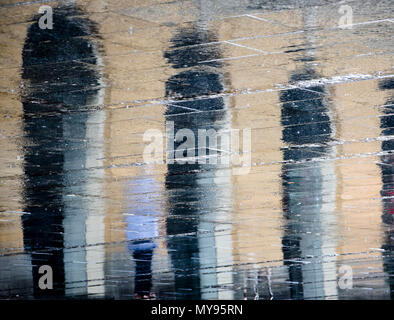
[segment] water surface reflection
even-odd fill
[[[25,185],[24,194],[26,206],[24,210],[27,214],[23,215],[23,225],[25,250],[31,252],[33,271],[34,297],[48,296],[85,295],[89,294],[89,280],[95,294],[102,290],[94,287],[96,277],[101,278],[99,269],[89,266],[89,258],[96,258],[101,255],[98,250],[90,257],[88,252],[81,249],[101,238],[103,233],[102,218],[103,203],[101,199],[96,197],[100,194],[100,182],[96,182],[103,174],[101,169],[84,170],[101,164],[97,159],[101,157],[104,114],[85,109],[101,103],[102,95],[100,74],[95,68],[99,63],[97,48],[87,37],[97,33],[95,25],[85,18],[78,17],[83,13],[73,5],[55,9],[53,18],[57,27],[50,29],[40,29],[36,20],[29,28],[23,50],[23,68],[22,77],[26,84],[26,93],[23,97],[24,127],[26,141],[25,152]],[[38,270],[41,265],[50,265],[53,270],[54,281],[53,290],[39,290],[38,285],[39,274]]]
[[[287,222],[282,243],[285,263],[288,267],[289,277],[290,295],[291,299],[322,299],[323,297],[336,296],[336,275],[335,264],[324,261],[326,254],[335,252],[335,244],[327,238],[328,233],[331,239],[335,236],[329,228],[335,213],[335,172],[331,163],[316,161],[320,158],[328,158],[334,154],[332,148],[326,143],[332,141],[333,125],[329,113],[329,106],[326,99],[327,92],[323,85],[316,85],[306,88],[297,88],[281,91],[280,96],[282,106],[281,123],[283,127],[283,141],[287,144],[287,148],[283,151],[283,160],[290,163],[284,165],[282,169],[283,187],[283,208]],[[321,78],[310,62],[316,61],[317,52],[313,49],[308,49],[300,60],[305,62],[305,66],[291,74],[290,83]],[[314,9],[310,8],[305,11],[304,18],[305,27],[313,26],[316,21]],[[306,35],[306,42],[308,47],[313,48],[316,41],[316,34],[312,32]]]
[[[394,197],[393,199],[394,193],[393,191],[394,183],[393,179],[394,175],[393,171],[394,157],[391,153],[381,156],[381,164],[382,180],[383,184],[381,193],[383,201],[383,211],[382,218],[383,222],[386,226],[386,230],[384,236],[384,242],[382,246],[383,251],[383,267],[388,276],[388,282],[390,290],[390,296],[392,300],[394,297],[394,259],[393,255],[394,245]],[[382,135],[387,137],[394,136],[394,118],[393,114],[394,98],[393,92],[394,86],[393,78],[379,83],[379,88],[382,90],[387,90],[389,93],[389,99],[387,100],[381,121]],[[392,139],[382,141],[382,150],[388,152],[394,149],[394,143]]]
[[[388,39],[391,29],[390,6],[383,0],[378,7],[353,0],[354,12],[362,12],[361,23],[348,30],[338,28],[338,4],[320,0],[318,7],[306,1],[172,1],[160,4],[120,1],[92,1],[61,1],[80,4],[54,8],[54,30],[42,30],[38,28],[36,4],[27,2],[0,8],[8,22],[0,26],[5,49],[0,54],[1,78],[0,145],[5,151],[0,156],[0,297],[55,298],[92,298],[127,299],[140,298],[191,299],[314,299],[382,298],[393,297],[392,115],[391,48]],[[148,163],[143,159],[144,133],[150,129],[160,129],[172,150],[184,146],[186,131],[195,137],[192,148],[184,151],[189,157],[189,163],[169,162],[180,154],[168,152],[166,163]],[[228,148],[231,128],[252,129],[251,166],[247,175],[232,176]],[[53,267],[54,290],[40,290],[38,269],[42,264]],[[350,265],[354,271],[354,289],[340,289],[338,283],[341,265]],[[200,145],[199,130],[215,132],[223,137],[218,145],[209,139]],[[20,116],[12,114],[19,106]]]
[[[177,162],[168,164],[165,186],[168,192],[168,215],[167,220],[168,248],[175,274],[175,294],[181,298],[196,299],[218,298],[217,287],[220,283],[217,272],[218,262],[219,245],[216,233],[221,226],[216,221],[221,209],[228,218],[231,193],[229,169],[225,169],[223,164],[211,164],[209,157],[206,164],[195,163],[196,158],[190,163],[183,164]],[[225,86],[220,62],[215,61],[202,65],[198,62],[217,59],[221,57],[220,47],[216,44],[209,44],[203,51],[199,45],[217,42],[215,33],[197,25],[193,25],[179,30],[172,39],[172,47],[164,54],[174,69],[181,69],[179,73],[169,78],[166,84],[166,96],[175,98],[176,102],[167,105],[166,120],[170,123],[172,134],[176,134],[183,129],[191,130],[197,139],[199,130],[214,130],[218,132],[229,129],[226,101],[223,97],[203,98],[223,91]],[[195,149],[187,151],[188,156],[197,157],[204,147],[203,154],[210,155],[216,146],[211,146],[209,141],[206,146],[196,145]],[[185,141],[185,137],[178,137],[172,148],[177,149]],[[226,226],[219,233],[228,233],[230,227]],[[225,142],[221,140],[221,146],[225,149]]]

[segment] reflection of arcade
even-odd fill
[[[383,254],[383,261],[384,269],[388,276],[391,300],[394,298],[394,261],[393,257],[394,243],[394,233],[393,229],[394,223],[394,172],[393,168],[394,162],[394,157],[391,153],[381,156],[381,162],[382,180],[383,184],[381,193],[383,201],[383,213],[382,218],[387,227],[385,238],[385,243],[382,248],[385,250]],[[393,93],[389,91],[391,95],[385,106],[384,114],[381,119],[382,136],[394,136],[394,115],[393,117],[394,104]],[[379,85],[380,90],[390,90],[394,89],[394,80],[391,78],[388,80],[382,81]],[[394,144],[393,139],[382,141],[382,151],[390,151],[394,150]]]
[[[25,251],[31,252],[33,270],[34,292],[35,297],[46,296],[83,295],[90,293],[87,282],[91,280],[92,271],[86,263],[89,253],[84,249],[72,250],[64,248],[79,246],[83,248],[91,242],[100,243],[104,242],[99,239],[102,231],[100,212],[102,205],[99,200],[92,201],[88,196],[91,192],[100,194],[100,183],[92,182],[91,178],[99,179],[102,173],[100,169],[89,172],[83,169],[87,166],[101,166],[96,159],[101,158],[102,119],[103,114],[99,112],[83,112],[78,109],[91,105],[99,104],[103,94],[99,88],[100,82],[99,73],[94,69],[99,64],[95,45],[84,37],[97,33],[93,24],[84,18],[80,18],[83,12],[72,6],[55,9],[53,13],[54,29],[40,29],[37,20],[29,28],[23,50],[23,68],[22,77],[26,83],[26,92],[23,96],[24,130],[27,141],[25,148],[25,185],[24,194],[26,206],[23,218],[24,240]],[[42,265],[50,265],[53,270],[53,290],[39,290],[38,285],[38,268]],[[97,278],[103,278],[97,266],[92,275]],[[90,258],[102,258],[98,249]],[[94,294],[102,289],[95,287]],[[96,122],[92,129],[89,122]],[[95,281],[88,283],[94,287]],[[85,262],[76,265],[75,261]]]
[[[312,161],[303,163],[301,161],[312,158],[323,157],[329,154],[330,147],[323,145],[331,139],[331,128],[328,110],[323,101],[324,88],[320,86],[315,86],[305,90],[297,88],[283,91],[279,97],[283,104],[282,111],[283,140],[290,146],[284,150],[284,161],[290,160],[302,163],[284,164],[282,169],[283,189],[283,206],[287,223],[282,243],[285,263],[288,266],[291,296],[292,299],[303,299],[325,297],[324,267],[323,263],[318,261],[323,257],[324,223],[323,198],[323,194],[328,192],[323,170],[321,163]],[[307,68],[291,76],[291,81],[309,80],[318,77],[313,70]],[[307,265],[300,261],[310,257]]]
[[[176,162],[168,165],[168,172],[166,178],[166,188],[168,192],[168,204],[169,210],[167,221],[168,247],[175,273],[175,291],[183,298],[196,299],[217,297],[214,292],[212,296],[203,292],[205,287],[218,285],[217,273],[215,272],[218,258],[215,246],[215,222],[203,222],[203,216],[208,220],[214,220],[218,211],[218,198],[224,207],[229,202],[231,190],[229,176],[224,176],[220,182],[220,186],[216,185],[219,165],[210,164],[180,164]],[[166,95],[177,101],[167,105],[166,120],[174,122],[174,132],[184,128],[192,130],[195,136],[198,137],[198,129],[213,129],[219,131],[226,128],[226,110],[225,99],[221,97],[205,98],[200,97],[223,92],[222,75],[220,70],[221,64],[215,61],[202,64],[199,62],[218,59],[221,55],[217,44],[199,45],[218,41],[212,32],[196,26],[181,29],[172,40],[173,45],[164,55],[175,69],[185,69],[169,79],[166,84]],[[176,141],[174,146],[175,150],[183,141]],[[197,235],[200,230],[206,234]],[[196,157],[198,151],[194,149]],[[207,148],[206,154],[210,154]]]
[[[327,255],[332,255],[335,247],[335,234],[326,232],[335,218],[335,194],[336,190],[333,165],[325,162],[304,161],[308,159],[326,157],[333,153],[333,149],[325,144],[331,140],[332,134],[332,124],[327,107],[324,100],[325,88],[319,84],[306,89],[298,88],[282,91],[279,98],[282,103],[281,118],[283,129],[283,141],[289,146],[283,152],[283,161],[296,161],[282,166],[283,203],[284,214],[287,219],[282,243],[282,247],[285,263],[288,267],[290,286],[290,298],[295,299],[315,299],[337,295],[336,282],[336,261],[323,261]],[[315,32],[309,32],[304,36],[309,48],[298,60],[306,63],[305,67],[293,73],[290,78],[291,82],[310,80],[319,78],[318,74],[307,64],[316,60],[315,44],[317,35]],[[303,16],[305,28],[316,26],[316,11],[312,8],[307,8]]]

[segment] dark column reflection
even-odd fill
[[[25,176],[24,197],[26,206],[24,211],[29,213],[22,216],[25,250],[31,252],[33,269],[34,297],[57,296],[64,296],[66,290],[65,281],[64,245],[65,241],[63,218],[67,215],[65,211],[64,194],[68,186],[79,183],[84,177],[76,171],[70,173],[65,171],[80,169],[84,158],[84,144],[82,140],[85,136],[87,113],[74,113],[91,102],[92,98],[97,95],[97,89],[89,89],[99,84],[96,72],[87,65],[95,66],[97,62],[90,41],[82,37],[89,36],[95,29],[94,25],[87,20],[80,17],[82,12],[73,6],[53,9],[53,29],[40,29],[38,23],[39,16],[34,18],[34,23],[29,27],[23,50],[23,66],[22,75],[25,85],[25,92],[22,97],[24,116],[24,133],[26,141],[24,171]],[[38,286],[38,280],[42,275],[38,274],[38,270],[41,265],[49,265],[53,268],[54,290],[41,290]],[[80,231],[81,212],[74,211],[76,228]],[[72,202],[77,209],[81,203]],[[76,238],[85,236],[75,232]]]
[[[323,185],[321,168],[319,164],[315,162],[305,163],[286,164],[282,166],[283,206],[286,222],[285,230],[282,244],[284,259],[289,271],[290,290],[292,299],[301,299],[313,297],[318,298],[321,290],[317,288],[305,288],[305,283],[309,283],[309,286],[314,286],[316,282],[323,286],[323,272],[319,269],[319,265],[312,263],[309,271],[307,265],[297,262],[308,255],[321,256],[322,238],[320,221],[321,209],[323,202]],[[298,162],[308,159],[322,157],[328,154],[330,148],[323,145],[330,140],[331,130],[330,119],[328,115],[328,109],[323,100],[324,87],[320,86],[314,86],[304,90],[299,88],[282,91],[279,98],[282,103],[281,118],[281,123],[283,127],[283,141],[292,146],[283,151],[284,161],[292,160]],[[290,78],[291,82],[319,78],[313,69],[306,67],[292,74]]]
[[[384,271],[388,274],[389,280],[388,278],[391,299],[394,299],[394,259],[393,255],[394,247],[394,168],[394,155],[390,153],[381,157],[381,164],[382,180],[383,184],[381,193],[383,200],[383,210],[382,219],[387,228],[384,238],[384,243],[382,247],[385,251],[383,253],[383,263]],[[386,104],[381,120],[382,136],[394,136],[394,95],[392,91],[388,91],[392,94]],[[394,90],[394,80],[392,79],[381,81],[378,87],[382,90]],[[382,151],[394,151],[394,141],[391,139],[382,142]]]
[[[218,41],[212,32],[196,26],[181,29],[172,39],[172,47],[164,54],[174,69],[184,69],[166,81],[166,95],[179,100],[167,106],[166,121],[174,121],[174,132],[186,128],[193,131],[197,141],[198,129],[220,129],[225,113],[225,106],[223,98],[195,99],[191,98],[219,93],[223,90],[222,75],[220,71],[221,63],[215,62],[200,64],[201,61],[209,61],[220,58],[221,54],[217,44],[203,46],[199,44]],[[214,195],[208,195],[211,191],[198,184],[198,180],[204,178],[208,179],[214,177],[213,164],[180,164],[176,162],[168,165],[168,171],[165,184],[168,194],[168,214],[167,221],[168,247],[175,273],[175,291],[179,298],[194,299],[200,299],[202,294],[200,284],[199,239],[195,234],[198,230],[200,214],[213,211]],[[176,148],[184,141],[178,141],[174,143]],[[206,199],[205,207],[201,204]],[[197,157],[197,148],[195,152]]]

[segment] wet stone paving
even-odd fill
[[[184,0],[81,0],[71,1],[31,0],[0,0],[0,299],[98,299],[392,299],[394,295],[394,70],[393,57],[394,5],[393,0]]]

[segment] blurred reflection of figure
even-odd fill
[[[383,261],[384,271],[388,274],[388,279],[391,299],[394,299],[394,218],[394,155],[390,153],[391,154],[386,154],[381,157],[381,164],[382,180],[383,184],[381,193],[383,201],[383,209],[382,220],[386,227],[385,241],[381,249],[384,249],[383,256]],[[381,120],[382,136],[394,136],[394,118],[393,114],[394,108],[394,96],[392,91],[394,88],[394,80],[391,78],[380,82],[379,87],[382,90],[388,90],[390,97],[386,104]],[[382,151],[394,151],[394,142],[391,138],[382,142]]]
[[[154,298],[155,294],[151,291],[152,285],[152,261],[154,249],[157,247],[156,239],[159,235],[158,230],[158,215],[160,211],[160,204],[153,199],[150,199],[149,195],[154,194],[161,194],[156,181],[153,177],[145,177],[129,181],[127,193],[129,201],[126,218],[127,227],[126,232],[127,239],[130,240],[128,244],[128,250],[133,257],[136,265],[135,276],[135,286],[134,290],[135,298],[140,299]]]
[[[24,194],[27,214],[23,215],[24,243],[25,249],[31,253],[35,297],[53,296],[64,296],[67,291],[67,279],[72,286],[74,281],[82,281],[73,293],[86,294],[86,267],[73,263],[73,259],[85,259],[84,249],[66,259],[66,246],[85,246],[85,218],[81,197],[75,197],[75,193],[81,193],[84,187],[83,183],[87,178],[81,170],[86,163],[86,124],[89,117],[88,113],[79,111],[80,107],[85,107],[95,102],[100,90],[96,88],[100,84],[96,70],[97,60],[92,44],[86,37],[96,33],[94,24],[82,17],[82,12],[73,5],[54,9],[53,14],[53,29],[40,29],[38,22],[39,16],[35,18],[35,22],[29,27],[23,50],[23,65],[22,76],[25,86],[22,97],[24,116],[24,131],[26,140],[24,170],[25,177]],[[54,282],[52,290],[39,290],[38,280],[41,276],[37,271],[42,264],[52,266]],[[67,193],[72,194],[67,200]],[[68,223],[63,222],[68,216]]]

